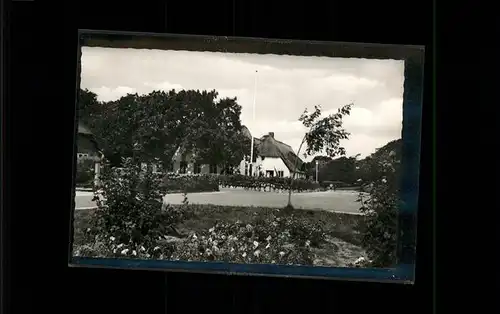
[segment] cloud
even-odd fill
[[[176,90],[178,91],[183,89],[182,85],[168,82],[169,81],[165,81],[158,83],[144,82],[143,84],[146,88],[150,89],[149,93],[150,92],[154,90],[167,92],[172,90]],[[144,92],[147,93],[149,92]]]
[[[404,74],[404,62],[399,60],[385,60],[267,55],[205,52],[165,51],[146,49],[123,49],[84,47],[82,53],[81,87],[90,89],[97,94],[100,100],[113,100],[130,93],[144,94],[156,90],[186,89],[217,90],[220,98],[235,97],[242,108],[241,120],[256,137],[275,131],[275,137],[297,149],[306,130],[297,120],[305,108],[312,109],[314,105],[321,105],[325,113],[334,112],[340,107],[349,103],[354,103],[351,115],[346,117],[344,126],[351,134],[350,140],[342,142],[349,155],[361,154],[366,155],[388,142],[401,137],[402,121],[402,105]],[[255,120],[252,115],[255,107]]]
[[[333,74],[326,77],[318,78],[311,80],[308,84],[310,88],[319,92],[324,91],[330,91],[343,92],[349,94],[355,94],[363,91],[367,89],[375,88],[382,84],[376,80],[371,79],[363,77],[358,77],[353,75],[337,74]]]
[[[401,136],[402,124],[402,110],[403,98],[393,98],[382,101],[371,109],[353,107],[350,115],[344,118],[344,127],[351,133],[376,136],[377,135],[384,135],[393,136],[397,138]]]
[[[97,94],[99,102],[100,101],[112,101],[117,99],[128,94],[135,94],[137,90],[134,88],[129,87],[125,86],[119,86],[115,88],[111,88],[104,86],[100,86],[102,87],[95,88],[91,88],[90,90],[95,93]]]

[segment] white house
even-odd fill
[[[295,170],[296,173],[295,178],[305,178],[305,172],[299,170],[304,164],[302,160],[294,153],[292,148],[288,145],[275,139],[273,131],[259,138],[254,138],[256,149],[254,157],[254,165],[255,169],[251,172],[250,156],[248,156],[234,169],[230,169],[236,174],[271,177],[290,177]],[[186,152],[179,148],[174,155],[171,166],[167,171],[172,172],[190,174],[220,174],[224,168],[219,165],[199,164],[191,162],[192,156],[190,152]],[[243,126],[243,132],[247,137],[251,138],[251,134],[247,128]]]
[[[199,164],[192,162],[192,153],[187,152],[180,148],[178,148],[172,159],[171,168],[166,171],[172,172],[190,174],[218,174],[222,172],[223,168],[217,165],[203,164]]]
[[[82,123],[78,121],[78,128],[76,140],[77,142],[77,162],[81,162],[87,160],[91,160],[96,161],[100,160],[102,154],[99,150],[99,148],[94,136],[90,130]]]
[[[100,169],[100,164],[103,156],[98,144],[93,133],[81,122],[79,120],[76,139],[77,143],[77,163],[82,163],[86,161],[90,161],[94,163],[94,171],[95,175],[94,180],[96,184],[98,184]]]
[[[294,172],[296,178],[305,178],[305,172],[300,170],[304,164],[302,160],[296,155],[291,146],[275,139],[274,132],[270,132],[260,138],[254,138],[257,150],[255,153],[254,162],[255,168],[252,172],[249,162],[249,159],[241,161],[239,169],[241,174],[262,176],[269,177],[291,177]],[[244,127],[244,132],[248,137],[252,136],[247,127]]]

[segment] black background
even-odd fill
[[[312,313],[429,313],[434,310],[432,218],[434,210],[432,200],[433,123],[434,109],[441,113],[437,130],[439,155],[449,154],[458,135],[447,129],[454,123],[463,129],[465,123],[454,115],[461,112],[460,104],[466,101],[466,92],[457,94],[458,84],[468,85],[473,79],[458,75],[457,65],[462,73],[476,67],[476,61],[464,62],[464,56],[474,54],[473,48],[465,52],[457,47],[477,35],[478,24],[473,28],[466,24],[468,16],[478,11],[478,6],[464,6],[454,1],[455,8],[446,8],[453,22],[442,23],[436,34],[446,57],[433,58],[433,6],[431,1],[396,2],[322,1],[236,1],[200,1],[187,0],[162,2],[94,2],[68,1],[64,4],[42,5],[41,1],[6,1],[7,24],[2,33],[7,55],[2,69],[8,78],[3,84],[4,115],[2,125],[6,131],[1,152],[6,155],[2,186],[4,190],[2,226],[6,237],[3,246],[3,307],[10,313],[36,313],[61,310],[67,313],[197,313],[204,312],[231,313],[285,313],[298,311]],[[419,215],[417,279],[415,286],[387,284],[209,275],[67,268],[68,226],[71,189],[71,173],[77,38],[77,28],[132,31],[244,36],[422,45],[426,46],[426,79],[424,101],[421,192]],[[436,271],[447,292],[439,295],[440,300],[449,293],[444,306],[469,300],[471,293],[465,292],[464,273],[449,272]],[[454,232],[442,232],[449,245],[440,247],[439,259],[447,259],[446,269],[467,261],[457,257],[446,258],[447,250],[462,249],[467,246],[462,242],[453,246]],[[458,214],[447,216],[442,230],[459,225],[460,207],[470,203],[460,198],[460,205],[438,206],[440,215],[453,211]],[[433,65],[438,66],[438,72],[446,68],[457,72],[440,85],[436,102],[433,93]],[[440,175],[438,182],[459,182],[455,171],[449,176]],[[480,313],[486,311],[484,302],[476,302],[473,310]],[[438,167],[440,173],[453,169],[450,162]],[[464,131],[458,137],[463,143],[468,132]],[[440,189],[439,195],[445,195],[446,188]]]

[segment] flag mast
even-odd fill
[[[256,107],[257,89],[257,75],[258,71],[256,69],[255,72],[254,91],[253,105],[252,110],[252,122],[254,126],[255,124],[255,111]],[[250,160],[250,176],[254,176],[254,161],[253,163],[254,155],[254,137],[252,133],[251,134],[251,141]]]

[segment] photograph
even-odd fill
[[[74,179],[75,189],[71,257],[249,264],[264,264],[330,267],[389,268],[398,266],[398,220],[402,166],[403,99],[405,76],[405,60],[333,57],[283,54],[98,47],[81,46],[80,83],[78,87]]]

